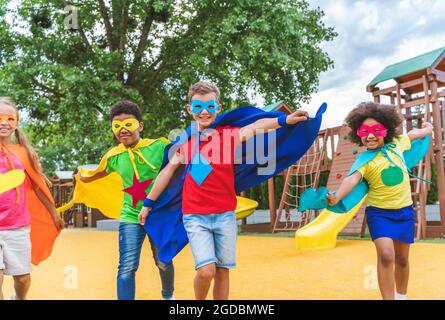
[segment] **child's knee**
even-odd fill
[[[209,264],[198,269],[197,272],[197,277],[201,280],[206,281],[211,280],[215,277],[216,273],[216,271],[215,264]]]
[[[229,275],[229,269],[220,267],[217,267],[216,270],[216,275],[214,276],[219,277],[224,277]]]
[[[396,255],[395,257],[395,261],[398,266],[404,268],[405,268],[409,265],[409,261],[408,256],[402,255]]]
[[[138,269],[139,265],[138,263],[120,263],[118,267],[118,276],[121,277],[130,277],[134,275]]]
[[[388,266],[394,263],[395,259],[394,255],[394,251],[390,249],[384,249],[379,253],[378,257],[380,261],[384,266]]]
[[[27,275],[14,276],[14,282],[15,284],[24,286],[29,284],[30,282],[30,274],[25,274]]]
[[[171,262],[167,264],[162,262],[159,260],[158,259],[155,263],[158,268],[159,269],[164,272],[168,271],[171,267],[172,269],[172,264]]]

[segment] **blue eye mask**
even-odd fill
[[[214,100],[210,100],[206,102],[204,102],[200,100],[192,100],[190,104],[190,106],[192,113],[197,114],[201,113],[203,110],[207,110],[210,113],[215,115],[218,110],[218,102]]]

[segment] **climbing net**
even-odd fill
[[[320,178],[320,170],[322,162],[327,160],[326,146],[327,136],[327,131],[320,134],[313,144],[303,157],[296,163],[287,169],[283,190],[273,229],[273,232],[278,231],[292,231],[298,229],[312,221],[316,216],[318,212],[313,210],[308,210],[304,212],[299,212],[298,209],[300,202],[300,197],[304,191],[311,187],[317,188]]]

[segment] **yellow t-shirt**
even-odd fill
[[[412,205],[410,180],[406,168],[400,158],[388,150],[388,154],[392,161],[398,165],[402,170],[397,169],[390,161],[383,156],[382,152],[379,152],[376,157],[358,170],[364,179],[368,182],[369,190],[367,200],[367,205],[385,209],[397,209]],[[411,141],[407,135],[402,135],[397,137],[392,141],[397,145],[393,150],[403,157],[403,151],[411,149]]]

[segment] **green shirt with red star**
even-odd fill
[[[124,152],[109,158],[107,164],[106,173],[116,172],[121,176],[123,183],[124,198],[120,212],[120,222],[138,224],[138,216],[143,204],[143,200],[150,191],[158,174],[163,161],[164,154],[164,150],[168,143],[159,140],[147,146],[137,149],[144,157],[144,158],[156,168],[154,169],[144,162],[137,153],[134,153],[134,160],[139,176],[139,181],[137,178],[128,152]]]

